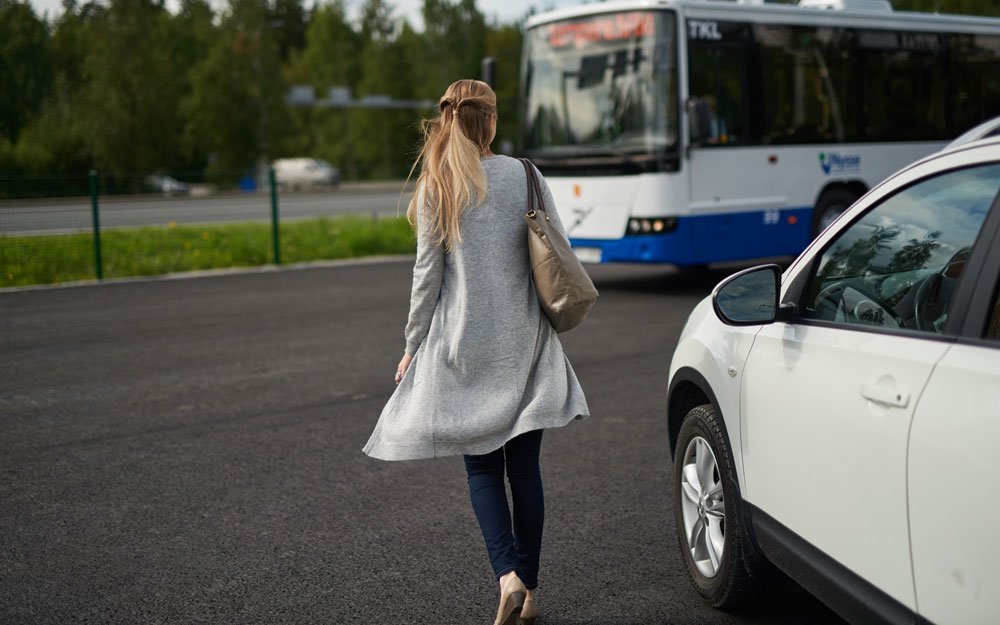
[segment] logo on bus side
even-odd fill
[[[688,20],[689,32],[689,38],[701,40],[720,40],[723,38],[719,31],[718,23],[714,21]]]
[[[861,166],[861,156],[858,154],[847,154],[829,153],[819,152],[819,161],[824,174],[828,176],[834,173],[850,172],[859,171]]]

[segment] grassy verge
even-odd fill
[[[166,226],[111,230],[101,233],[104,277],[146,276],[181,271],[260,265],[273,262],[270,225],[266,223],[236,223],[197,226],[177,225],[173,222]],[[285,222],[280,224],[282,263],[290,263],[313,260],[347,258],[384,254],[403,254],[415,252],[413,233],[404,218],[383,218],[376,221],[368,217],[345,216]],[[17,286],[91,279],[95,278],[95,269],[92,234],[28,236],[0,236],[0,286]]]

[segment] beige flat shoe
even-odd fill
[[[521,610],[518,625],[534,625],[538,614],[536,604],[533,598],[526,598]]]
[[[516,625],[521,614],[525,601],[527,589],[517,575],[515,574],[502,589],[497,615],[493,625]]]

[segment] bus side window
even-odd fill
[[[948,36],[950,91],[952,113],[951,134],[959,134],[1000,112],[1000,81],[995,68],[1000,61],[1000,36],[976,34],[953,34]]]
[[[722,145],[745,144],[747,140],[746,108],[743,90],[746,65],[745,47],[739,46],[722,46],[696,45],[689,49],[690,98],[688,107],[698,128],[692,128],[692,139],[697,138],[699,145]]]
[[[933,33],[918,33],[876,30],[857,30],[857,44],[863,83],[866,87],[863,139],[869,141],[941,140],[950,138],[947,126],[945,105],[947,89],[944,47],[940,36]],[[912,102],[919,102],[921,106],[913,106]]]
[[[851,56],[851,32],[843,28],[813,27],[757,24],[754,28],[755,41],[758,47],[761,82],[759,93],[762,101],[760,125],[761,143],[768,144],[839,143],[858,139],[857,105]]]

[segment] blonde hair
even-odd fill
[[[406,213],[408,221],[414,228],[429,227],[429,234],[448,250],[461,242],[460,221],[465,210],[482,204],[486,199],[487,183],[480,157],[487,152],[491,139],[491,118],[496,112],[496,95],[487,83],[476,80],[464,79],[452,83],[439,101],[439,116],[421,122],[423,142],[407,181],[422,160],[423,165],[417,180],[417,191],[411,199]],[[426,214],[420,217],[421,203]]]

